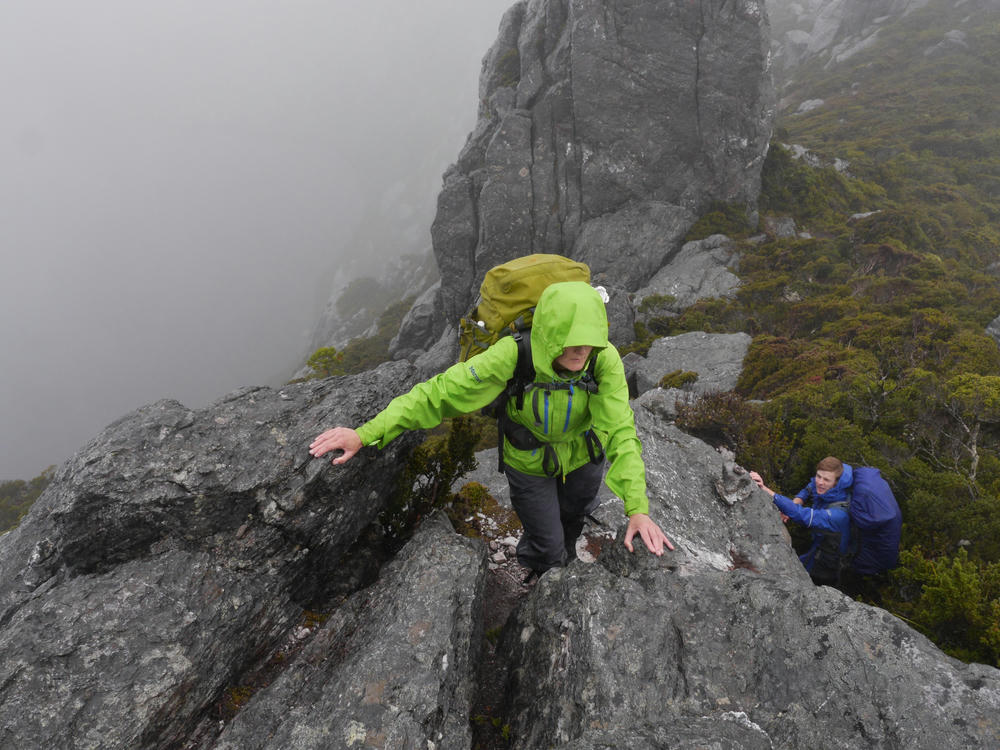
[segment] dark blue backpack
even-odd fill
[[[859,574],[877,574],[897,566],[901,535],[902,515],[890,487],[877,468],[870,467],[855,467],[851,498],[848,510],[851,520],[853,558],[851,566]]]

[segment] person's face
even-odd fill
[[[593,350],[593,346],[573,346],[564,348],[563,354],[554,361],[555,366],[560,369],[572,372],[578,372],[584,368],[590,355]]]
[[[834,472],[825,470],[817,470],[815,476],[815,485],[817,493],[822,495],[837,484],[838,477]]]

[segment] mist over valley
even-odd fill
[[[242,385],[280,385],[303,363],[315,323],[333,287],[355,274],[376,272],[389,257],[430,249],[429,227],[443,170],[454,159],[474,121],[480,59],[495,36],[507,0],[456,6],[437,0],[417,5],[394,0],[371,3],[174,3],[142,7],[118,0],[91,3],[5,4],[0,11],[0,93],[7,105],[0,138],[0,267],[5,284],[0,301],[0,343],[4,364],[0,378],[0,479],[31,478],[48,465],[60,463],[107,424],[143,404],[166,398],[198,408]]]

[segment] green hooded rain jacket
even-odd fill
[[[547,286],[536,307],[530,339],[536,383],[575,383],[586,371],[564,374],[554,371],[553,362],[569,346],[594,346],[598,391],[592,394],[582,389],[536,390],[526,395],[520,411],[512,397],[507,404],[508,417],[532,431],[538,439],[554,447],[563,476],[591,460],[584,435],[591,428],[603,444],[610,464],[605,480],[609,488],[624,501],[626,514],[648,513],[645,473],[620,353],[608,342],[608,324],[604,303],[596,290],[584,282],[563,282]],[[517,343],[509,335],[496,342],[484,352],[451,367],[391,401],[385,409],[356,430],[364,444],[382,447],[407,429],[430,429],[446,418],[471,413],[491,403],[502,392],[513,375],[517,360]],[[527,475],[544,476],[542,450],[517,450],[505,438],[504,459],[508,466]],[[536,426],[532,405],[532,394],[538,392],[542,424]]]

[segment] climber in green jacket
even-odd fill
[[[623,501],[629,521],[623,544],[633,552],[632,540],[637,534],[653,554],[662,555],[664,546],[672,550],[672,544],[648,514],[645,473],[621,357],[609,342],[606,308],[598,292],[585,282],[560,282],[545,288],[536,307],[529,341],[536,376],[520,407],[513,397],[506,402],[509,430],[502,446],[506,474],[511,490],[511,502],[525,530],[517,550],[519,563],[538,573],[563,564],[575,556],[575,542],[582,530],[586,514],[596,507],[605,454],[609,462],[605,482]],[[485,351],[417,385],[356,430],[340,426],[323,432],[310,444],[310,454],[318,458],[338,449],[344,452],[331,463],[344,464],[364,446],[375,445],[381,448],[405,430],[433,428],[446,418],[475,411],[487,405],[505,390],[517,363],[517,341],[507,335]],[[598,388],[585,386],[591,369]],[[596,367],[589,367],[591,358],[596,358]]]

